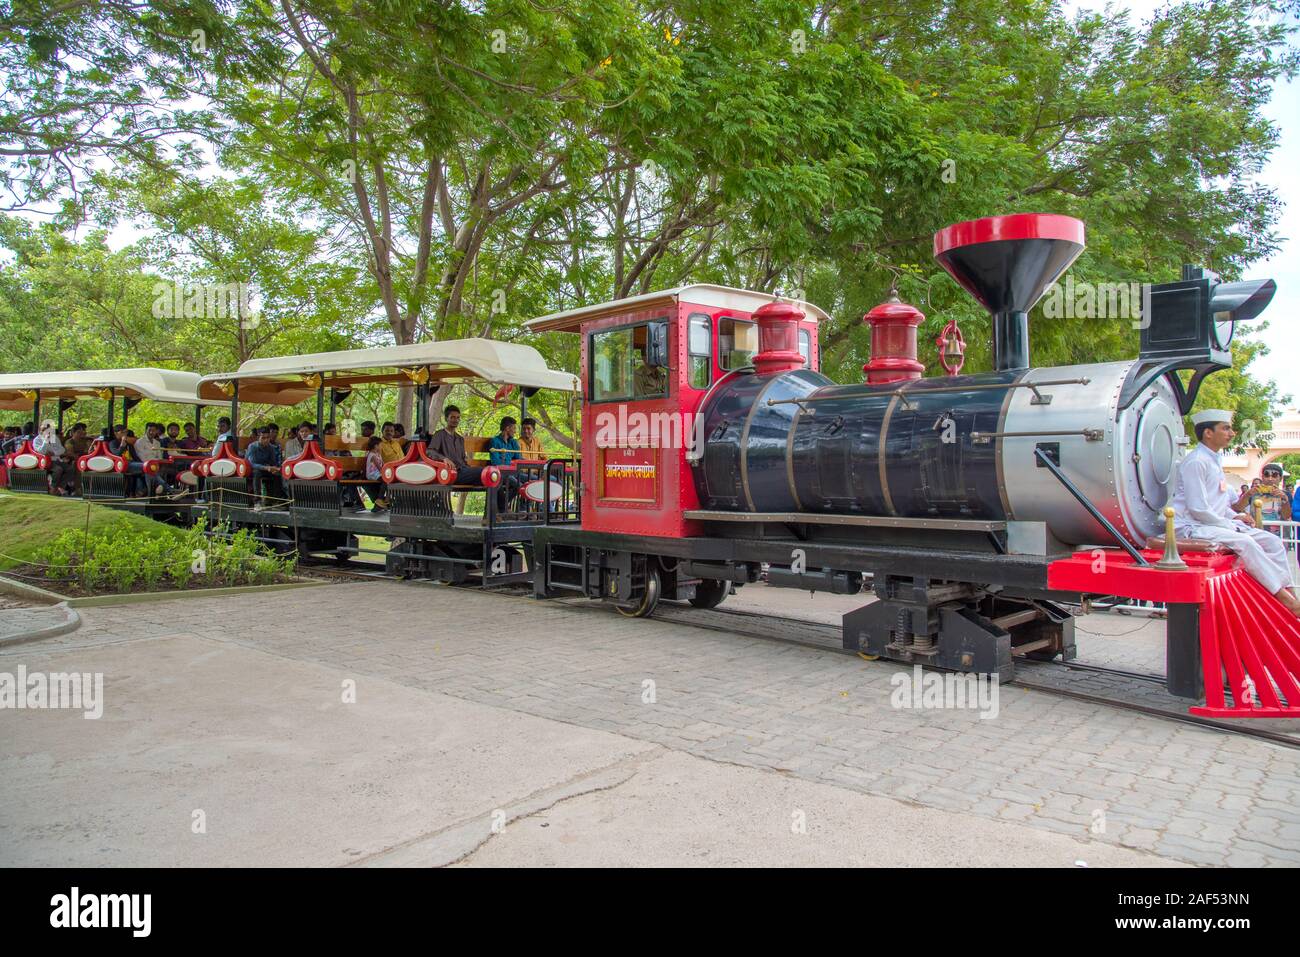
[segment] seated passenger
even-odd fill
[[[186,422],[183,427],[184,435],[176,444],[177,449],[185,451],[194,451],[204,447],[201,438],[198,434],[198,430],[193,422]]]
[[[52,420],[45,420],[41,425],[40,431],[32,442],[32,446],[35,451],[47,455],[52,459],[60,457],[64,454],[65,449],[56,428],[56,423]]]
[[[1172,505],[1175,511],[1176,536],[1219,542],[1236,553],[1247,572],[1255,578],[1293,614],[1300,618],[1300,604],[1291,588],[1291,572],[1286,550],[1280,538],[1262,529],[1255,528],[1252,517],[1234,510],[1235,498],[1224,472],[1220,455],[1236,435],[1231,425],[1233,413],[1226,410],[1205,410],[1192,417],[1198,445],[1180,462]]]
[[[385,463],[380,451],[381,439],[377,436],[372,435],[366,441],[366,449],[364,467],[364,473],[366,481],[360,488],[374,501],[375,511],[381,511],[387,507],[387,502],[385,496],[385,485],[382,479],[382,468]]]
[[[479,486],[482,479],[482,468],[469,464],[465,451],[464,438],[457,432],[462,414],[457,406],[448,404],[444,410],[446,425],[431,436],[428,446],[428,454],[432,459],[447,461],[458,469],[456,484]],[[497,492],[497,503],[499,511],[504,509],[517,484],[513,474],[506,473]]]
[[[63,461],[66,451],[53,420],[44,420],[39,433],[32,443],[33,450],[46,455],[51,459],[48,474],[52,492],[57,495],[64,494],[61,484],[63,476]]]
[[[491,464],[499,466],[508,466],[521,457],[519,441],[514,437],[516,421],[513,417],[507,416],[500,419],[500,432],[489,441],[489,459]]]
[[[218,447],[221,443],[230,442],[237,439],[232,430],[232,423],[229,417],[223,416],[218,419],[217,432],[213,442],[211,454],[214,455],[218,452]],[[235,448],[235,454],[239,453]]]
[[[531,417],[526,417],[520,423],[521,433],[519,439],[520,448],[526,459],[535,460],[546,460],[546,454],[541,441],[536,432],[537,421]]]
[[[165,450],[177,449],[179,445],[180,425],[174,422],[167,424],[165,433],[160,440],[161,447]]]
[[[255,429],[253,440],[244,452],[244,457],[253,470],[252,479],[255,508],[260,508],[266,496],[278,499],[283,498],[280,479],[280,473],[282,461],[279,448],[271,443],[271,434],[268,428]]]
[[[380,454],[384,463],[402,459],[406,454],[401,442],[397,436],[397,424],[385,421],[382,432],[383,437],[379,447]]]
[[[160,460],[164,458],[161,442],[163,427],[160,423],[151,422],[146,425],[145,435],[135,440],[134,450],[143,470],[143,463],[151,461]],[[153,475],[144,473],[146,485],[151,493],[168,490],[168,486],[161,474]]]
[[[295,433],[288,438],[284,445],[283,454],[285,461],[294,458],[302,454],[308,442],[312,440],[314,433],[314,427],[309,422],[302,422],[297,427]]]
[[[53,465],[51,478],[56,488],[56,494],[74,493],[79,489],[80,475],[76,467],[77,460],[90,451],[92,443],[87,433],[87,424],[79,421],[72,427],[65,445],[64,455]]]
[[[143,479],[143,467],[136,455],[135,448],[136,437],[133,432],[124,425],[118,424],[112,427],[112,438],[108,444],[109,451],[126,460],[125,489],[126,497],[137,497],[147,486]]]

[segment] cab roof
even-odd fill
[[[531,332],[563,331],[576,333],[583,322],[660,306],[670,309],[682,301],[707,307],[751,313],[765,304],[778,301],[794,302],[803,308],[809,321],[820,322],[829,318],[823,310],[808,302],[760,292],[710,284],[692,284],[558,312],[529,320],[523,324]]]

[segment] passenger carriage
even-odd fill
[[[485,469],[483,482],[468,486],[427,454],[424,438],[440,426],[426,421],[430,396],[438,386],[475,382],[495,390],[518,388],[521,418],[526,414],[528,399],[544,388],[572,395],[578,389],[576,376],[550,369],[536,349],[519,344],[476,338],[247,361],[235,372],[204,376],[198,391],[206,399],[228,401],[235,433],[240,431],[241,409],[249,405],[284,407],[315,401],[316,434],[323,437],[325,424],[338,425],[338,406],[361,384],[414,389],[415,426],[403,460],[387,464],[384,477],[389,508],[382,513],[359,506],[358,489],[365,486],[363,443],[350,435],[326,436],[324,449],[310,441],[302,454],[282,465],[283,500],[263,501],[254,493],[251,468],[242,455],[250,439],[224,444],[199,466],[206,483],[203,512],[211,527],[251,527],[267,543],[304,554],[346,559],[365,552],[359,537],[375,536],[392,540],[385,559],[388,571],[447,582],[497,585],[530,581],[533,530],[539,526],[577,521],[579,504],[576,457],[522,460],[505,467]],[[466,455],[486,466],[487,438],[465,436]],[[500,507],[495,489],[511,474],[519,491]],[[458,500],[468,500],[469,508],[457,509]]]
[[[198,432],[202,433],[202,409],[219,403],[198,397],[199,374],[155,367],[9,374],[0,375],[0,409],[29,411],[38,430],[43,416],[52,413],[61,433],[69,414],[80,401],[106,402],[106,429],[92,440],[91,450],[76,463],[83,496],[154,514],[183,515],[187,507],[183,500],[127,499],[127,463],[109,450],[107,439],[116,424],[130,425],[130,412],[144,400],[189,408]],[[8,488],[16,492],[48,493],[51,489],[49,458],[36,452],[29,442],[5,461]],[[193,488],[195,480],[189,466],[207,453],[207,449],[190,452],[167,450],[163,459],[144,464],[147,473],[158,474],[164,470],[184,488]]]

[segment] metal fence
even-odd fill
[[[1261,526],[1268,530],[1277,532],[1282,539],[1290,558],[1290,567],[1293,585],[1300,587],[1300,566],[1297,562],[1297,550],[1300,545],[1300,522],[1292,521],[1275,521],[1264,519]]]

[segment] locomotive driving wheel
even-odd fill
[[[730,592],[730,583],[725,581],[708,579],[703,579],[696,585],[695,594],[689,601],[693,607],[701,609],[711,609],[717,607]]]
[[[639,599],[629,604],[616,605],[617,611],[626,617],[648,617],[652,615],[657,606],[661,592],[661,585],[658,569],[648,564],[646,570],[644,586],[641,591]]]

